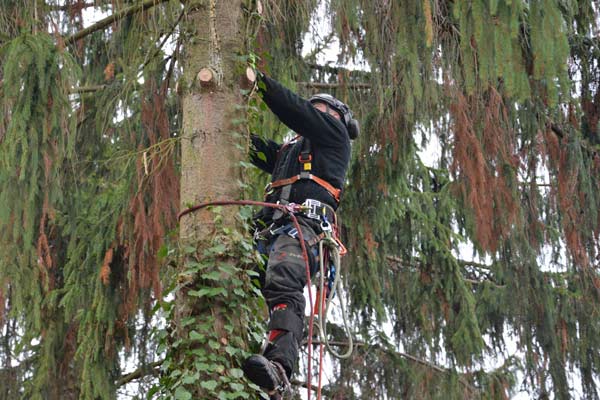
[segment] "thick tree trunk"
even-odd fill
[[[244,39],[241,27],[244,21],[241,0],[224,1],[210,0],[202,3],[188,15],[188,24],[194,35],[184,47],[184,76],[178,87],[183,99],[183,128],[181,178],[181,204],[183,209],[193,204],[220,199],[238,199],[240,195],[241,161],[245,158],[243,126],[234,122],[244,119],[243,97],[240,91],[240,65],[238,56],[243,53]],[[220,281],[208,281],[199,273],[189,275],[189,264],[197,261],[206,262],[202,257],[203,251],[215,245],[214,238],[217,232],[212,211],[202,210],[183,217],[181,221],[180,236],[181,248],[197,247],[198,252],[192,255],[188,253],[180,268],[180,272],[188,271],[180,276],[180,289],[176,293],[174,323],[177,338],[190,342],[188,346],[176,350],[175,360],[179,368],[195,363],[194,358],[202,348],[209,357],[217,355],[230,358],[225,352],[226,345],[239,347],[239,340],[231,340],[243,336],[229,302],[230,297],[191,296],[189,292],[203,289],[223,287],[229,289],[228,277],[224,275]],[[200,368],[198,382],[187,386],[196,398],[214,398],[214,388],[205,382],[220,382],[216,371],[205,371]],[[223,265],[235,266],[236,260],[227,251],[209,261],[210,267],[201,273],[220,272]],[[236,208],[229,207],[222,210],[224,223],[229,227],[235,223]],[[206,334],[198,327],[202,324],[211,323],[211,332]],[[216,367],[220,372],[227,371],[235,365],[224,363],[222,368]],[[190,356],[190,349],[197,352]],[[212,365],[221,363],[216,359]]]
[[[234,58],[242,52],[243,38],[240,29],[242,18],[241,1],[224,1],[210,0],[208,4],[190,14],[189,19],[197,33],[190,41],[185,51],[184,66],[183,123],[181,197],[182,207],[195,203],[218,199],[233,199],[239,196],[240,161],[245,157],[237,145],[240,141],[239,126],[234,126],[231,121],[240,118],[240,106],[244,103],[240,91],[238,66]],[[184,217],[181,226],[181,238],[190,240],[203,239],[207,232],[211,231],[212,219],[210,212],[200,212]],[[212,73],[211,79],[206,81],[202,79],[207,70]]]

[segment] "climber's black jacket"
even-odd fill
[[[345,126],[341,121],[328,114],[318,110],[309,102],[270,78],[261,74],[260,79],[266,87],[261,89],[264,101],[274,114],[288,127],[302,137],[283,146],[271,140],[265,140],[252,134],[251,160],[253,164],[272,175],[272,182],[298,175],[301,170],[301,164],[298,159],[304,138],[310,139],[312,159],[312,173],[340,190],[343,186],[351,154],[350,140]],[[316,199],[337,209],[337,203],[329,192],[314,181],[302,179],[292,185],[289,202],[300,204],[307,198]],[[279,199],[281,187],[266,197],[268,202],[275,202]]]

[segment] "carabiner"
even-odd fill
[[[332,228],[331,224],[327,221],[322,221],[320,225],[321,229],[324,233],[327,232],[331,233],[332,232]]]

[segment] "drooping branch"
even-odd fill
[[[445,374],[454,372],[452,369],[443,367],[429,361],[417,357],[410,354],[387,348],[378,344],[370,344],[365,342],[353,340],[353,345],[356,347],[367,347],[380,350],[389,355],[403,358],[426,367],[434,371]],[[459,382],[467,388],[474,392],[479,392],[478,388],[474,386],[463,377],[459,376]],[[336,346],[347,346],[348,342],[338,341],[328,341],[329,345]],[[326,344],[323,342],[313,340],[313,345]],[[295,384],[306,387],[306,383],[298,382],[292,382]],[[304,341],[302,345],[306,345],[306,341]]]
[[[101,30],[118,20],[131,15],[145,10],[171,0],[145,0],[137,4],[119,11],[74,34],[65,39],[65,44],[72,44],[90,34],[99,30]]]
[[[147,59],[142,66],[142,70],[147,66],[150,61],[159,55],[164,46],[166,42],[174,33],[177,27],[180,23],[186,13],[186,7],[181,12],[177,19],[156,49],[152,56]],[[180,39],[178,39],[178,43],[180,43]],[[177,48],[180,46],[178,44]],[[176,51],[174,54],[178,53]]]
[[[493,267],[487,264],[479,263],[474,261],[470,261],[458,259],[456,260],[459,265],[463,267],[470,266],[480,269],[489,270]],[[386,257],[388,261],[400,264],[408,264],[407,262],[398,256],[389,255]],[[416,256],[417,264],[420,264],[421,262]]]
[[[588,154],[593,155],[598,153],[598,149],[596,145],[596,147],[584,138],[580,138],[580,143],[582,150],[586,151]],[[546,118],[547,125],[550,129],[559,139],[563,139],[565,135],[564,131],[554,122],[548,118]]]
[[[385,257],[389,263],[395,266],[402,266],[414,268],[418,268],[422,263],[422,261],[415,257],[413,262],[409,262],[397,256],[389,255]],[[481,271],[483,275],[484,274],[489,274],[491,270],[491,266],[473,261],[468,261],[459,259],[455,261],[463,268],[471,267]],[[488,277],[483,277],[480,279],[476,279],[465,277],[463,277],[464,281],[475,285],[479,285],[485,282],[489,283],[498,288],[502,288],[505,286],[500,284],[496,283]],[[395,268],[393,269],[397,271],[399,269]]]

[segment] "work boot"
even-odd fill
[[[249,357],[242,366],[245,376],[252,382],[259,386],[269,394],[271,400],[277,400],[281,399],[290,392],[290,384],[285,370],[279,362],[271,361],[261,355],[256,354]]]

